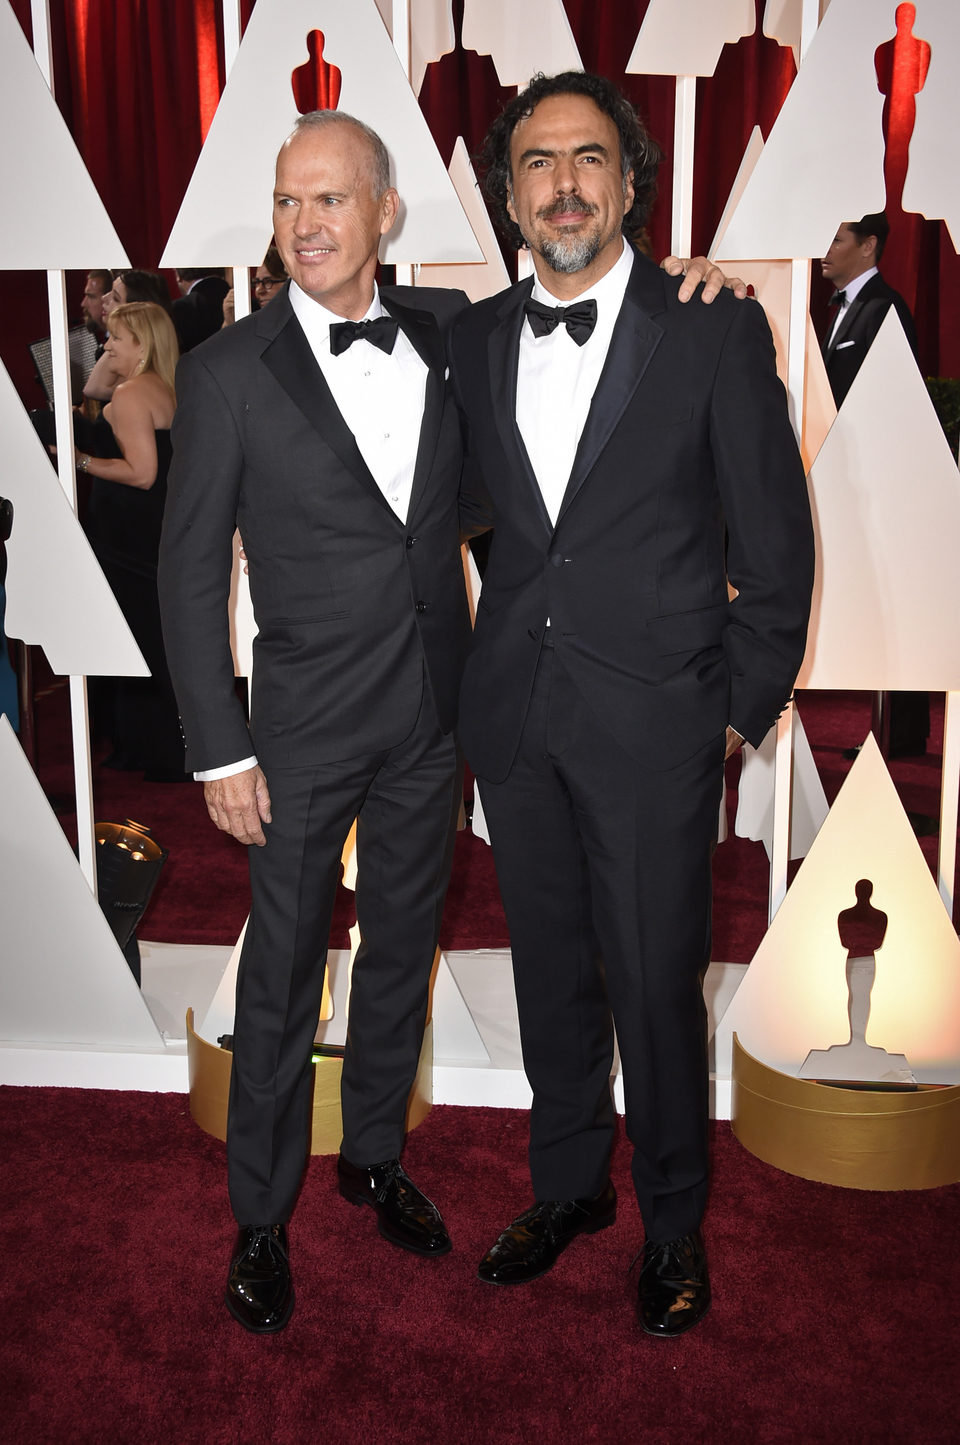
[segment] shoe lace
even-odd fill
[[[288,1259],[288,1250],[284,1245],[280,1236],[274,1232],[277,1226],[271,1225],[262,1225],[250,1227],[250,1239],[244,1252],[245,1256],[249,1256],[256,1251],[261,1244],[266,1243],[271,1251],[275,1251],[285,1259]]]
[[[393,1185],[397,1184],[401,1188],[406,1178],[399,1161],[394,1159],[381,1166],[383,1173],[379,1186],[375,1192],[375,1196],[378,1202],[382,1204],[386,1199]]]

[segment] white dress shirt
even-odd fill
[[[355,438],[359,450],[386,501],[402,522],[407,517],[419,443],[429,369],[401,329],[398,333],[393,350],[389,355],[365,340],[355,340],[348,349],[335,357],[330,351],[330,326],[345,319],[327,310],[291,281],[289,287],[289,300],[341,415]],[[194,773],[201,782],[235,775],[256,765],[255,755],[223,766]],[[373,320],[385,314],[376,285],[372,303],[362,320]]]
[[[526,318],[521,332],[516,401],[516,420],[549,515],[555,526],[579,442],[607,354],[633,264],[633,250],[625,244],[619,259],[600,281],[576,298],[560,301],[536,279],[531,298],[549,306],[570,305],[591,297],[597,302],[597,321],[593,332],[582,346],[576,344],[562,323],[550,335],[535,337]]]
[[[836,309],[837,313],[828,335],[827,346],[831,344],[836,333],[846,312],[859,293],[871,278],[878,274],[878,268],[873,266],[847,283],[843,288],[845,299]]]

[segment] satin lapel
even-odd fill
[[[361,455],[355,439],[337,407],[304,333],[291,308],[287,305],[287,320],[273,335],[261,357],[263,362],[345,468],[390,512],[390,508]],[[282,303],[278,297],[265,312],[265,316]]]
[[[663,329],[653,317],[665,309],[662,277],[658,269],[645,266],[637,260],[634,265],[601,374],[584,427],[558,517],[558,525],[596,463],[636,390],[663,335]]]
[[[846,309],[840,324],[831,340],[826,352],[828,358],[836,350],[837,344],[846,338],[863,304],[863,293],[862,291]]]
[[[554,529],[516,421],[516,402],[520,339],[524,318],[523,304],[532,290],[533,278],[510,291],[498,313],[498,323],[488,338],[488,356],[492,400],[495,423],[512,471],[524,480],[537,514],[549,535]]]
[[[424,494],[434,461],[442,416],[446,373],[446,360],[438,323],[431,313],[404,306],[394,300],[387,291],[382,296],[387,313],[397,320],[402,330],[428,368],[423,415],[408,514],[412,518]]]

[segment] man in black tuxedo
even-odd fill
[[[452,730],[469,626],[456,515],[461,453],[459,421],[447,388],[443,328],[466,301],[460,292],[376,288],[377,250],[399,210],[384,146],[369,128],[337,111],[302,116],[278,157],[273,228],[291,283],[269,306],[221,332],[181,361],[160,575],[165,637],[191,767],[201,776],[212,821],[250,847],[252,911],[239,969],[227,1143],[230,1197],[239,1228],[225,1299],[239,1323],[258,1333],[282,1329],[293,1308],[286,1232],[307,1158],[312,1097],[311,1057],[342,846],[354,818],[358,818],[357,912],[362,941],[354,966],[342,1089],[343,1143],[338,1165],[339,1190],[350,1202],[374,1206],[381,1235],[409,1251],[437,1257],[451,1248],[442,1218],[399,1166],[407,1100],[418,1066],[442,904],[451,861],[461,768]],[[235,693],[227,614],[234,529],[240,526],[257,625],[250,727]]]
[[[903,296],[885,282],[878,268],[889,233],[889,225],[884,212],[865,215],[859,222],[842,223],[821,264],[822,275],[834,285],[830,314],[822,345],[825,365],[836,405],[840,408],[891,305],[896,310],[913,353],[917,355],[917,340],[913,317]]]
[[[181,353],[185,353],[215,334],[223,325],[223,301],[229,288],[222,268],[187,268],[176,271],[181,295],[172,302],[171,313],[177,333]]]
[[[627,101],[605,79],[578,72],[536,80],[508,105],[486,139],[487,187],[515,244],[530,246],[537,275],[457,317],[451,337],[451,376],[472,439],[462,507],[469,526],[492,521],[493,539],[461,696],[460,739],[480,784],[510,931],[525,1069],[533,1090],[530,1159],[535,1203],[504,1231],[480,1264],[481,1280],[520,1284],[545,1273],[572,1239],[612,1224],[617,1203],[608,1168],[616,1121],[610,1083],[616,1021],[636,1190],[646,1234],[638,1294],[639,1323],[652,1335],[675,1335],[699,1321],[711,1300],[700,1224],[707,1193],[708,1076],[702,978],[709,959],[711,871],[724,759],[745,737],[757,746],[788,699],[803,654],[813,574],[812,531],[804,476],[763,310],[722,293],[711,306],[678,305],[677,285],[629,245],[650,212],[660,154]]]
[[[904,297],[885,281],[878,268],[890,232],[885,212],[867,214],[858,222],[842,223],[821,264],[822,275],[835,286],[830,305],[830,313],[822,344],[825,366],[837,408],[842,404],[891,306],[895,309],[915,358],[918,350],[914,320]],[[889,723],[884,739],[890,758],[924,754],[930,726],[928,693],[912,691],[884,694]]]

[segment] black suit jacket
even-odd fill
[[[443,730],[452,728],[469,626],[458,541],[457,496],[461,457],[459,423],[445,380],[447,364],[438,315],[446,321],[466,302],[461,292],[384,288],[383,300],[430,369],[410,508],[406,525],[391,511],[337,408],[284,291],[268,307],[225,330],[179,362],[169,489],[160,558],[160,586],[165,642],[181,713],[190,770],[223,766],[255,753],[262,764],[298,767],[379,750],[401,742],[415,723],[426,679]],[[250,730],[235,692],[227,613],[234,530],[238,526],[249,560],[250,589],[257,623]]]
[[[913,353],[917,356],[917,339],[913,318],[904,298],[877,273],[867,282],[847,309],[835,336],[822,348],[828,377],[837,407],[842,404],[859,369],[891,306],[896,310]],[[829,337],[833,312],[826,332]]]
[[[229,289],[229,284],[224,278],[216,276],[200,277],[188,292],[173,301],[171,311],[179,342],[181,353],[185,353],[215,334],[223,325],[222,303]]]
[[[573,680],[621,745],[653,767],[670,768],[732,725],[758,745],[790,695],[804,649],[813,571],[813,540],[806,484],[763,311],[755,301],[737,302],[726,291],[711,305],[677,302],[678,283],[637,254],[602,376],[593,399],[555,529],[551,525],[516,424],[515,405],[520,333],[531,280],[470,308],[454,324],[451,346],[453,380],[471,435],[470,476],[462,504],[467,527],[492,519],[494,532],[461,699],[461,739],[474,771],[494,781],[503,780],[515,755],[548,617]],[[727,571],[739,595],[728,603]],[[724,557],[724,528],[729,530],[728,562]]]

